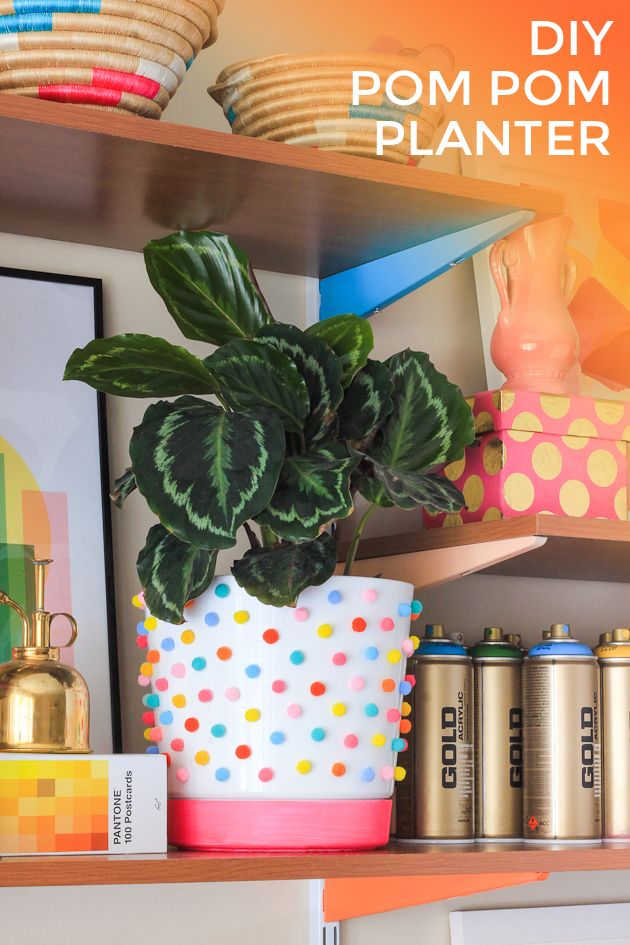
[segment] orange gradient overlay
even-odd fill
[[[475,3],[461,1],[427,4],[409,0],[323,0],[301,5],[286,0],[269,3],[268,16],[272,34],[264,44],[269,53],[377,49],[393,51],[403,48],[421,49],[428,44],[443,44],[451,50],[458,70],[470,70],[471,102],[466,108],[455,102],[448,106],[447,118],[460,121],[463,129],[481,119],[500,131],[502,121],[575,121],[603,121],[609,125],[608,158],[591,148],[586,156],[579,156],[579,134],[575,132],[576,152],[575,156],[548,156],[546,132],[534,131],[534,152],[531,158],[523,157],[523,137],[514,131],[510,156],[534,174],[540,187],[542,175],[549,175],[549,186],[570,193],[588,192],[619,201],[630,200],[627,165],[630,154],[630,43],[630,3],[623,0],[519,0],[479,0]],[[564,92],[554,105],[538,106],[527,100],[522,89],[526,77],[539,70],[553,71],[563,82]],[[609,70],[610,101],[603,107],[599,93],[590,104],[578,98],[575,105],[569,105],[566,89],[569,70],[579,70],[588,88],[599,70]],[[532,20],[555,21],[563,31],[566,41],[555,55],[532,56]],[[521,92],[491,105],[491,73],[494,69],[516,72],[521,80]],[[598,33],[609,19],[614,21],[602,42],[601,56],[594,55],[594,43],[581,21],[587,19]],[[495,151],[487,169],[479,157],[478,175],[493,178],[497,156]],[[570,21],[577,21],[577,56],[569,52]],[[534,87],[540,98],[551,92],[550,80],[539,79]],[[553,37],[549,31],[541,36],[546,45]]]

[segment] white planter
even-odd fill
[[[186,609],[186,623],[175,627],[150,616],[138,627],[148,646],[139,681],[147,688],[143,701],[155,718],[144,733],[152,742],[149,751],[161,750],[169,754],[169,797],[174,801],[371,801],[391,798],[395,776],[402,777],[402,769],[396,770],[396,753],[405,745],[399,733],[404,694],[411,684],[404,680],[406,658],[414,650],[409,634],[413,587],[398,581],[339,576],[300,595],[297,608],[265,606],[242,590],[232,577],[217,577],[209,589]],[[193,844],[188,829],[184,845],[213,846],[242,845],[242,839],[227,843],[207,839]],[[202,808],[212,817],[230,820],[227,806]],[[287,846],[275,838],[251,846]],[[171,834],[172,842],[183,843],[182,837]],[[249,806],[258,819],[261,809]],[[175,803],[171,811],[184,809]]]

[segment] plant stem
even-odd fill
[[[276,544],[277,540],[275,535],[270,526],[265,525],[261,525],[260,530],[262,543],[264,548],[268,548],[272,547]]]
[[[259,540],[257,536],[249,523],[250,522],[244,522],[244,527],[250,543],[251,549],[260,549],[261,545]]]
[[[350,575],[351,573],[358,546],[365,526],[369,518],[378,506],[374,503],[367,507],[358,524],[348,550],[343,575]]]
[[[222,405],[224,409],[229,413],[230,409],[227,403],[222,396],[218,393],[214,394],[221,405]]]

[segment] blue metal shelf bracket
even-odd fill
[[[384,308],[518,228],[530,222],[535,215],[532,211],[520,210],[474,226],[461,230],[327,277],[320,281],[320,321],[341,313],[352,312],[363,317],[368,317]]]

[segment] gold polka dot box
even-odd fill
[[[460,514],[424,513],[425,527],[445,527],[471,522],[494,520],[537,512],[582,518],[598,518],[627,521],[628,517],[628,448],[630,441],[630,404],[608,400],[521,391],[498,390],[479,393],[469,399],[478,436],[477,444],[466,449],[464,458],[445,467],[445,474],[464,494],[467,506]]]
[[[164,752],[168,758],[169,842],[186,848],[317,849],[376,847],[388,841],[393,783],[405,777],[404,754],[410,729],[408,701],[415,680],[406,674],[406,661],[420,642],[409,631],[422,610],[409,583],[338,575],[319,587],[310,587],[299,596],[296,607],[272,607],[249,596],[232,577],[217,577],[205,593],[185,607],[185,623],[176,627],[146,613],[136,627],[142,658],[138,680],[143,689],[145,735],[148,752]],[[133,603],[144,608],[140,594]]]

